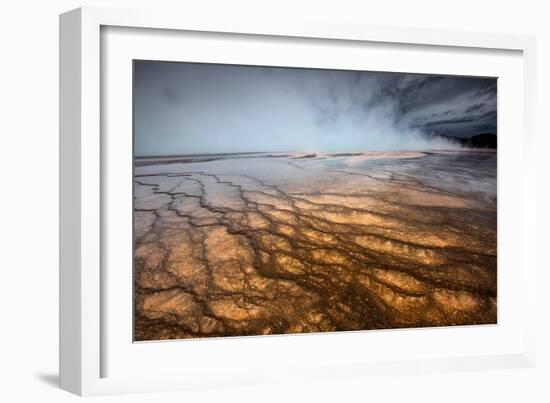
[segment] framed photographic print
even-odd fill
[[[298,376],[322,380],[384,372],[390,374],[530,366],[535,358],[531,318],[535,272],[533,245],[524,238],[535,226],[532,150],[533,38],[522,36],[348,26],[313,22],[276,24],[263,21],[219,21],[138,11],[85,8],[61,15],[61,145],[60,381],[63,388],[78,394],[100,394],[289,381]]]
[[[171,339],[484,324],[497,324],[497,102],[497,79],[399,73],[135,60],[133,89],[134,193],[134,341]]]

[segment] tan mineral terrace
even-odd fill
[[[192,338],[484,324],[494,324],[497,320],[497,269],[496,152],[459,150],[369,153],[258,153],[148,158],[136,158],[134,162],[134,337],[137,341]]]

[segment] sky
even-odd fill
[[[497,79],[485,78],[378,72],[266,67],[151,61],[134,61],[134,151],[136,156],[242,152],[313,151],[412,150],[443,147],[442,140],[433,134],[444,134],[457,137],[469,137],[476,134],[497,132]]]

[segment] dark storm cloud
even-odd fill
[[[404,74],[397,77],[390,91],[385,92],[390,93],[400,112],[397,119],[407,121],[414,127],[421,129],[425,132],[434,132],[463,137],[467,137],[477,134],[482,130],[496,132],[496,80],[490,79],[443,76],[428,76]]]
[[[491,79],[392,73],[300,69],[135,61],[134,122],[136,155],[213,152],[316,150],[399,149],[415,149],[438,146],[429,138],[431,134],[442,133],[455,136],[467,137],[484,132],[496,132],[496,80]]]
[[[470,106],[466,108],[465,113],[467,114],[477,112],[482,110],[485,109],[486,105],[487,104],[482,103],[478,103]]]

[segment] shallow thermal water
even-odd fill
[[[135,340],[147,340],[288,333],[496,323],[497,275],[496,238],[496,152],[480,150],[460,151],[329,154],[244,154],[151,158],[136,159],[134,181],[134,270]]]

